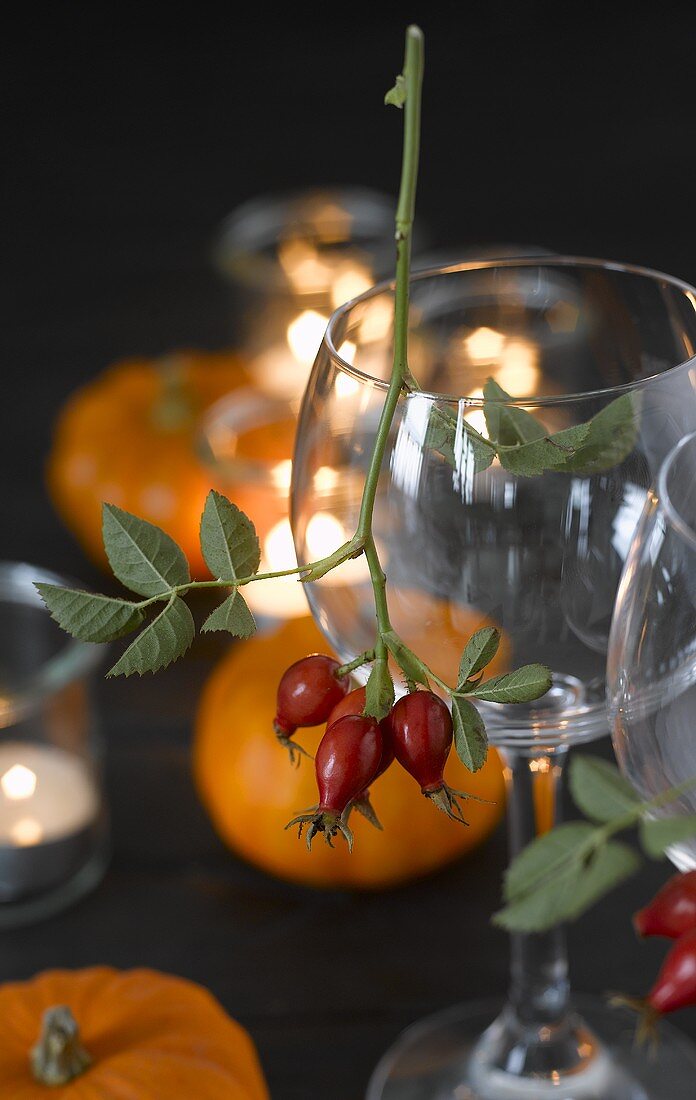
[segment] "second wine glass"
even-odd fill
[[[502,633],[501,655],[510,665],[541,661],[553,670],[553,687],[544,698],[530,705],[481,704],[491,742],[502,753],[508,785],[510,846],[513,855],[558,819],[557,793],[567,749],[606,734],[604,672],[611,613],[621,568],[654,471],[672,444],[696,424],[689,360],[696,342],[695,292],[683,283],[644,269],[565,257],[523,258],[462,264],[419,274],[412,279],[409,365],[421,389],[402,397],[391,430],[377,493],[373,531],[387,577],[391,625],[442,679],[454,685],[462,648],[475,628],[493,623]],[[370,1085],[369,1100],[488,1100],[552,1096],[559,1100],[640,1100],[664,1095],[665,1057],[674,1083],[670,1100],[681,1100],[680,1081],[696,1065],[675,1045],[653,1066],[631,1050],[631,1032],[596,1001],[579,1013],[570,997],[563,931],[559,927],[544,935],[513,935],[510,995],[501,1012],[468,1005],[411,1028],[381,1062]],[[384,284],[337,311],[331,319],[305,395],[294,462],[293,523],[299,560],[312,560],[314,544],[334,538],[336,547],[353,534],[391,364],[393,288]],[[338,653],[347,661],[373,646],[374,610],[367,568],[361,558],[307,587],[313,614]],[[582,455],[533,476],[515,469],[514,455],[481,469],[474,433],[512,441],[525,411],[534,417],[542,436],[593,422]],[[483,400],[488,378],[504,391],[496,400]]]

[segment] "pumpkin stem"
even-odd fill
[[[162,358],[155,364],[161,377],[162,390],[152,410],[152,416],[155,426],[164,432],[175,432],[190,423],[194,411],[190,394],[187,390],[185,371],[185,364],[181,356],[173,354]]]
[[[44,1013],[40,1038],[31,1051],[30,1058],[32,1074],[39,1083],[51,1087],[58,1087],[68,1083],[86,1071],[92,1063],[92,1059],[80,1042],[79,1027],[69,1007],[65,1006],[57,1006],[49,1009]]]

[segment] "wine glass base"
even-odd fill
[[[660,1024],[660,1043],[656,1050],[635,1045],[635,1016],[607,1005],[601,998],[573,997],[574,1007],[595,1048],[593,1056],[573,1073],[518,1076],[490,1064],[489,1049],[497,1044],[496,1028],[500,1027],[501,1002],[477,1002],[434,1015],[409,1027],[381,1059],[370,1080],[366,1100],[542,1100],[546,1097],[563,1100],[693,1100],[696,1077],[696,1046],[672,1026]]]

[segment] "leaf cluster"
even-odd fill
[[[128,590],[143,597],[140,601],[114,598],[40,582],[37,587],[52,616],[64,630],[83,641],[98,643],[111,642],[143,626],[149,609],[165,604],[140,632],[107,674],[111,676],[158,671],[186,653],[195,636],[194,618],[182,595],[198,585],[191,581],[188,563],[182,549],[161,528],[107,503],[103,507],[103,536],[106,553],[114,574]],[[202,631],[226,631],[239,638],[249,638],[256,629],[254,618],[239,589],[256,576],[260,561],[260,545],[252,521],[222,494],[210,491],[201,519],[200,538],[204,560],[219,585],[230,588],[227,597],[204,621]]]
[[[506,874],[504,886],[505,907],[493,916],[494,923],[511,931],[542,932],[559,923],[576,919],[602,897],[636,872],[642,860],[632,847],[614,839],[616,833],[637,827],[640,845],[649,858],[662,858],[669,847],[696,835],[696,815],[665,816],[657,813],[671,801],[675,800],[688,784],[668,791],[657,800],[643,801],[614,765],[595,757],[577,755],[570,764],[570,791],[576,805],[589,820],[575,820],[564,823],[532,841],[512,862]]]
[[[425,444],[437,451],[455,468],[464,437],[473,457],[474,469],[477,473],[489,467],[496,456],[505,469],[518,476],[535,477],[548,471],[589,475],[611,468],[624,460],[634,447],[637,435],[638,395],[622,394],[586,422],[550,434],[541,420],[525,409],[508,403],[515,400],[491,378],[485,385],[483,410],[488,438],[476,431],[464,417],[457,418],[447,410],[437,406],[432,406]]]

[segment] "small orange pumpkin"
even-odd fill
[[[223,395],[249,381],[241,359],[232,352],[177,352],[159,360],[132,359],[115,364],[70,396],[57,418],[47,472],[49,490],[56,509],[92,559],[106,567],[101,531],[101,507],[104,500],[134,513],[165,529],[182,547],[191,564],[194,577],[209,577],[199,547],[199,521],[212,476],[195,454],[201,414]]]
[[[493,750],[483,770],[472,776],[451,752],[445,775],[450,785],[489,800],[494,804],[463,803],[469,827],[450,821],[423,798],[411,776],[394,765],[373,786],[372,801],[385,830],[381,833],[356,813],[350,818],[356,841],[352,855],[342,843],[331,849],[320,843],[310,853],[294,831],[285,831],[285,825],[297,813],[316,803],[316,785],[311,761],[304,760],[299,768],[292,768],[273,734],[276,686],[285,667],[309,652],[326,649],[326,642],[309,617],[290,622],[273,635],[259,636],[233,648],[215,669],[204,690],[198,711],[194,749],[194,769],[197,788],[219,834],[236,852],[274,875],[314,886],[372,888],[388,886],[426,874],[474,848],[489,834],[503,812],[504,790],[501,765]],[[324,728],[297,731],[297,739],[314,754]],[[483,624],[480,616],[470,612],[472,630]]]
[[[27,982],[10,983],[0,987],[0,1015],[5,1025],[0,1036],[0,1096],[17,1100],[126,1100],[268,1100],[269,1095],[253,1043],[245,1030],[229,1017],[209,992],[189,981],[145,969],[121,972],[104,966],[77,971],[58,970],[46,972]]]

